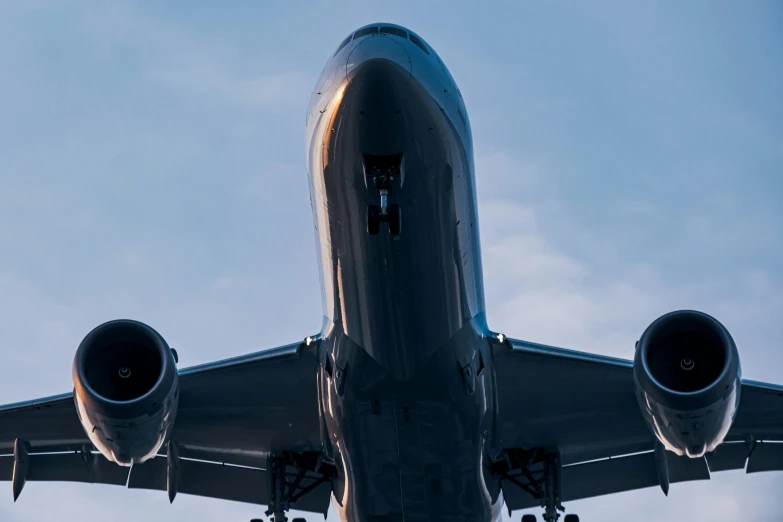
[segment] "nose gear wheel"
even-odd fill
[[[384,215],[383,209],[377,205],[368,205],[366,218],[367,232],[370,235],[377,235],[380,231],[381,223],[388,223],[390,235],[399,236],[401,229],[401,212],[398,204],[393,204],[388,206]]]

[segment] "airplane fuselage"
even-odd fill
[[[489,471],[489,457],[498,445],[494,431],[496,406],[485,315],[471,132],[461,93],[437,54],[415,34],[392,24],[374,24],[361,29],[331,57],[312,95],[307,121],[307,159],[321,273],[324,316],[320,355],[319,389],[326,455],[338,469],[333,501],[343,520],[496,520],[502,501],[499,483]],[[388,217],[389,225],[372,234],[368,208],[374,206]],[[392,205],[399,209],[398,232],[391,225]]]

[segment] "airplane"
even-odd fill
[[[28,481],[73,481],[166,491],[171,502],[180,493],[265,505],[271,522],[284,522],[290,509],[326,515],[331,504],[342,521],[499,521],[504,504],[509,512],[541,506],[544,522],[557,522],[568,501],[657,486],[667,495],[672,483],[709,479],[712,472],[742,469],[749,473],[783,469],[783,386],[743,380],[737,345],[719,320],[694,310],[673,311],[653,321],[636,342],[633,362],[513,339],[489,329],[485,312],[471,129],[462,94],[437,52],[413,31],[399,25],[375,23],[348,34],[329,59],[312,94],[306,118],[306,152],[324,312],[321,332],[292,344],[186,369],[177,369],[178,354],[153,327],[125,318],[98,325],[78,345],[72,369],[73,392],[0,407],[0,479],[10,480],[15,501]],[[578,515],[568,512],[564,522],[578,522]]]

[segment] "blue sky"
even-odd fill
[[[0,403],[69,391],[72,357],[82,336],[104,320],[127,316],[150,323],[177,348],[184,366],[288,343],[318,331],[321,322],[320,295],[304,159],[304,118],[309,95],[324,63],[345,35],[362,24],[382,20],[409,26],[436,48],[460,86],[473,124],[489,326],[517,338],[631,358],[634,341],[654,318],[675,308],[696,308],[713,314],[729,328],[739,346],[745,377],[783,383],[783,96],[783,9],[778,2],[591,2],[499,2],[482,6],[477,2],[235,2],[219,8],[208,2],[0,1],[0,323]],[[646,490],[568,504],[584,519],[608,521],[685,519],[766,521],[783,512],[779,486],[783,473],[727,472],[703,483],[674,485],[667,500],[659,490]],[[263,508],[180,495],[170,507],[165,494],[101,486],[30,483],[15,506],[10,491],[0,497],[0,518],[17,522],[55,518],[67,520],[248,520]]]

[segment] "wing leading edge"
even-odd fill
[[[562,466],[561,501],[573,500],[659,485],[668,492],[668,483],[710,479],[710,472],[743,468],[748,472],[783,470],[783,386],[743,381],[740,408],[726,441],[714,452],[698,459],[690,459],[665,452],[646,426],[634,394],[632,361],[580,352],[511,339],[495,346],[493,357],[498,386],[499,430],[503,448],[528,451],[537,448],[559,452]],[[540,505],[534,487],[517,487],[513,476],[503,482],[504,497],[510,511]],[[665,458],[668,480],[665,487],[660,476],[661,464],[655,460],[657,450]]]

